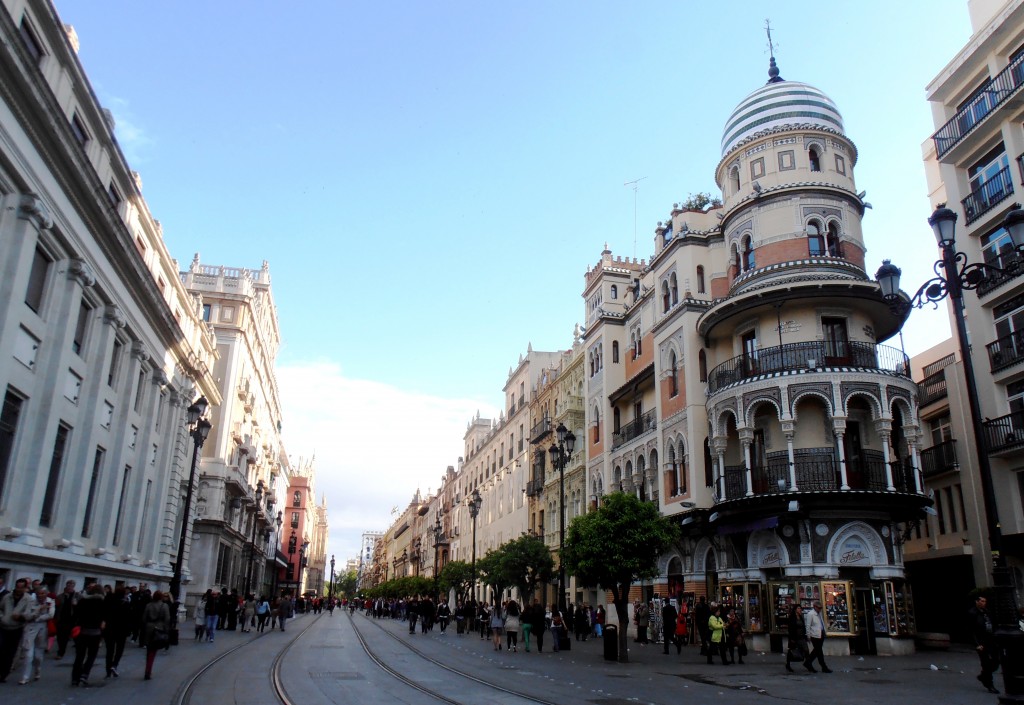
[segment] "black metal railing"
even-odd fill
[[[966,218],[965,223],[969,224],[978,219],[998,204],[1012,195],[1014,191],[1010,169],[1008,164],[992,177],[982,183],[966,197],[962,200],[962,204]]]
[[[1024,72],[1022,66],[1024,59],[1023,55],[1016,59],[995,77],[989,83],[971,102],[959,110],[956,115],[933,135],[937,156],[941,159],[992,112],[1018,91],[1024,80]]]
[[[843,486],[838,459],[832,447],[818,448],[796,449],[794,453],[794,466],[797,488],[799,492],[814,491],[823,492],[840,491]],[[888,491],[888,480],[884,458],[881,451],[861,450],[857,457],[847,460],[847,483],[850,490]],[[751,468],[752,491],[755,496],[785,493],[790,491],[788,458],[782,453],[773,458],[769,457],[766,464]],[[723,501],[736,500],[747,496],[746,469],[744,465],[725,466]],[[917,491],[912,463],[909,459],[891,462],[892,480],[896,492],[912,493]]]
[[[1001,417],[983,422],[985,449],[990,453],[1000,452],[1011,449],[1024,447],[1024,411],[1017,411]]]
[[[927,479],[958,469],[955,438],[937,444],[922,451],[920,455],[923,478]]]
[[[1024,331],[1015,331],[1009,335],[998,339],[994,342],[986,345],[989,357],[991,371],[995,372],[1013,365],[1024,359]]]
[[[531,480],[527,482],[526,489],[526,495],[530,497],[539,496],[543,490],[544,482],[541,478],[540,480]]]
[[[786,371],[835,367],[854,367],[871,369],[907,375],[909,370],[909,359],[903,351],[887,346],[861,342],[835,341],[807,341],[760,349],[735,357],[715,367],[708,376],[709,394],[738,381],[764,374]]]
[[[550,419],[545,417],[532,427],[530,434],[531,442],[536,443],[548,433],[551,431],[551,423]]]
[[[987,294],[1003,284],[1024,274],[1024,260],[1012,250],[1008,250],[991,259],[986,259],[986,263],[1004,271],[1001,272],[989,270],[984,271],[984,279],[977,285],[976,290],[979,296]]]
[[[948,390],[944,368],[937,372],[923,379],[918,385],[920,405],[924,406],[947,396]]]
[[[656,410],[652,410],[643,414],[639,417],[621,426],[619,430],[613,433],[613,448],[617,447],[634,439],[641,435],[657,428],[657,423]]]

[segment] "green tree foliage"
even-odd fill
[[[354,570],[350,570],[343,574],[335,576],[334,597],[347,597],[352,599],[356,594],[358,579],[358,573]]]
[[[469,597],[472,584],[472,566],[465,561],[453,560],[444,565],[438,579],[439,589],[443,595],[447,595],[454,589],[457,600],[466,601]]]
[[[576,577],[578,582],[590,587],[600,586],[611,591],[618,620],[619,662],[628,662],[627,637],[629,588],[635,581],[656,577],[658,558],[677,540],[678,528],[660,514],[655,504],[642,501],[629,493],[615,492],[606,496],[598,510],[574,518],[568,528],[563,559],[568,572]]]
[[[529,603],[538,584],[542,582],[548,582],[553,578],[554,564],[550,551],[541,538],[530,535],[524,535],[503,545],[500,550],[502,557],[502,569],[506,584],[516,588],[522,600]]]
[[[500,595],[509,584],[504,568],[504,551],[500,548],[496,550],[489,550],[485,556],[477,560],[476,565],[478,578],[483,584],[492,588],[493,594]]]
[[[717,207],[722,205],[721,199],[717,197],[712,197],[710,193],[704,192],[700,192],[695,194],[690,194],[688,198],[680,205],[683,210],[698,211],[702,212],[709,207]]]

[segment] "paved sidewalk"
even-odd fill
[[[264,633],[217,630],[214,643],[193,641],[193,621],[188,621],[182,626],[179,645],[157,653],[152,680],[144,681],[146,650],[129,641],[119,667],[119,678],[105,679],[105,649],[102,645],[90,675],[90,688],[71,687],[70,675],[74,657],[73,647],[69,645],[68,653],[59,662],[50,655],[44,660],[41,680],[20,686],[21,663],[17,662],[6,683],[0,685],[0,701],[5,705],[75,705],[137,703],[148,705],[172,704],[180,689],[192,674],[215,657],[239,645],[255,639],[279,639],[282,645],[294,636],[294,629],[303,629],[315,615],[301,614],[288,621],[288,630],[271,632],[269,626]]]

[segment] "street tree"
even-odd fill
[[[492,593],[496,600],[510,583],[504,567],[504,554],[502,549],[491,550],[476,562],[477,574],[481,582],[492,589]]]
[[[440,573],[438,582],[442,595],[448,595],[451,590],[455,591],[457,601],[466,601],[469,597],[472,585],[472,566],[465,561],[453,560],[444,565]]]
[[[568,527],[563,558],[567,571],[576,577],[578,582],[589,587],[601,587],[611,591],[618,620],[619,662],[628,662],[627,637],[629,588],[635,581],[656,577],[658,558],[674,543],[678,532],[674,524],[660,514],[656,504],[639,500],[634,494],[614,492],[606,496],[598,510],[574,518]]]
[[[503,545],[500,551],[502,555],[502,570],[507,584],[515,587],[525,604],[529,603],[538,584],[550,582],[554,573],[554,561],[548,548],[541,538],[527,534]]]

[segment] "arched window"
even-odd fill
[[[829,256],[834,257],[842,257],[838,224],[834,221],[829,222],[826,237],[826,245]]]
[[[752,237],[748,237],[744,239],[744,265],[745,263],[744,271],[749,271],[755,267],[755,263],[754,250],[752,244]]]
[[[677,470],[680,495],[687,493],[687,480],[686,457],[682,438],[678,441],[677,460]]]
[[[729,176],[731,189],[731,193],[735,194],[740,190],[740,175],[738,166],[735,166],[730,169]]]
[[[743,270],[740,249],[738,246],[734,245],[733,247],[734,263],[736,275],[739,275]]]
[[[670,280],[671,301],[672,305],[676,305],[679,301],[678,288],[677,278],[674,272],[670,276]]]
[[[610,286],[610,291],[611,299],[617,299],[618,292],[617,287],[618,286],[614,284]]]
[[[620,466],[615,466],[613,473],[613,486],[616,491],[623,491],[622,482],[622,471]]]
[[[668,282],[662,282],[663,313],[668,311],[671,304],[671,300]]]
[[[592,415],[594,420],[593,433],[593,443],[600,443],[600,413],[598,408],[595,404]]]
[[[705,293],[705,285],[704,270],[703,266],[698,266],[696,270],[697,286],[697,293]]]
[[[677,396],[678,392],[678,382],[677,359],[675,351],[670,352],[670,374],[669,378],[670,396],[673,397]]]
[[[808,149],[808,153],[810,168],[811,172],[820,172],[821,170],[819,153],[817,148],[812,146]]]
[[[678,468],[675,455],[675,449],[670,444],[668,451],[668,461],[667,466],[669,477],[669,482],[670,496],[674,497],[679,494],[679,483]]]
[[[613,363],[619,363],[619,345],[618,341],[612,341],[612,351]]]
[[[701,349],[698,354],[699,372],[699,378],[701,382],[707,382],[707,366],[706,353],[704,349]]]
[[[807,234],[808,242],[808,250],[809,256],[821,256],[825,253],[824,240],[820,222],[816,220],[810,220],[805,229]]]
[[[709,438],[705,437],[703,444],[706,487],[712,487],[714,483],[713,478],[713,463]]]

